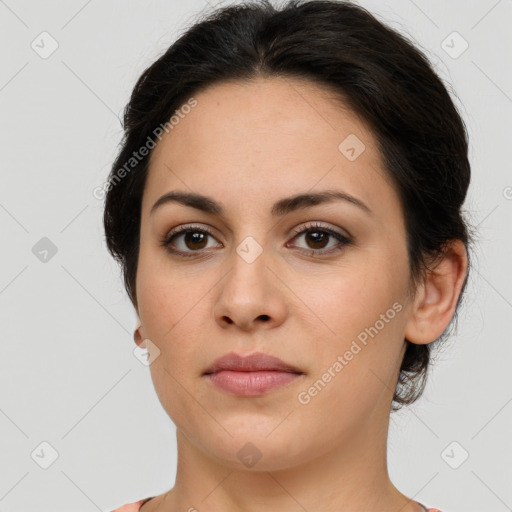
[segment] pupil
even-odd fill
[[[310,232],[307,236],[308,238],[312,238],[313,244],[316,244],[319,240],[322,249],[325,245],[325,243],[322,246],[321,241],[325,242],[326,241],[327,237],[325,233],[322,233],[314,231]],[[315,246],[315,248],[319,248],[317,247]]]
[[[190,232],[185,234],[185,242],[188,246],[189,242],[193,245],[199,243],[203,242],[203,245],[200,247],[188,247],[190,248],[203,248],[206,237],[204,233],[192,232]]]

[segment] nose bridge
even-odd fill
[[[272,324],[279,323],[286,309],[281,295],[274,284],[275,277],[272,271],[271,252],[264,240],[261,244],[254,236],[248,235],[234,247],[229,259],[229,271],[221,281],[218,298],[214,310],[217,321],[227,321],[245,329],[249,328],[257,320],[270,320]]]
[[[268,245],[266,240],[262,240],[266,233],[263,233],[258,235],[258,239],[251,235],[247,235],[236,247],[236,252],[240,259],[247,264],[251,265],[259,260],[261,261],[266,259],[261,257],[265,250],[268,254]]]
[[[266,275],[269,271],[267,267],[269,260],[270,252],[265,242],[260,243],[254,236],[248,235],[235,247],[230,261],[231,269],[230,284],[234,285],[238,293],[244,294],[244,292],[249,293],[254,297],[263,294],[267,279]]]

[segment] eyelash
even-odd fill
[[[310,232],[316,232],[325,233],[335,238],[338,242],[336,247],[328,249],[300,249],[311,256],[328,255],[342,251],[345,246],[351,245],[354,242],[349,238],[329,228],[323,226],[317,223],[311,223],[294,230],[292,240],[296,239],[301,235]],[[180,235],[189,232],[206,234],[214,238],[213,233],[207,229],[198,227],[193,225],[183,225],[172,231],[161,240],[160,245],[173,254],[184,258],[197,256],[197,253],[203,252],[203,250],[187,251],[176,250],[171,248],[171,242]]]

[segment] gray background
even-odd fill
[[[0,512],[106,511],[127,502],[162,493],[173,485],[176,465],[175,429],[154,392],[149,370],[133,354],[134,311],[123,290],[119,269],[106,251],[102,228],[102,201],[93,197],[93,190],[104,183],[122,135],[119,118],[138,75],[167,48],[198,12],[220,3],[196,1],[37,1],[0,0],[0,128],[1,152],[0,227],[2,235],[0,282],[1,347],[0,356]],[[472,182],[466,204],[469,218],[479,228],[479,237],[466,303],[460,314],[458,329],[438,358],[425,394],[416,405],[391,417],[388,466],[394,482],[403,493],[446,512],[500,512],[512,509],[512,443],[511,438],[512,408],[510,319],[512,315],[511,241],[512,183],[510,160],[512,96],[511,51],[512,2],[508,0],[364,1],[359,2],[422,46],[444,80],[452,84],[471,138]],[[51,50],[51,40],[42,33],[46,30],[58,44],[57,51],[43,59],[40,52]],[[447,36],[456,30],[470,45],[460,56],[463,40]],[[49,243],[47,237],[58,252],[42,253]],[[59,457],[45,470],[52,461],[52,449]]]

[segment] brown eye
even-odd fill
[[[181,226],[167,235],[161,242],[161,245],[167,249],[170,253],[186,256],[194,256],[194,253],[200,253],[204,252],[203,249],[208,249],[208,239],[213,237],[212,233],[206,229],[192,226]]]
[[[320,231],[315,230],[313,231],[308,231],[305,236],[305,239],[310,246],[315,249],[323,249],[328,242],[331,235]]]
[[[210,238],[215,240],[214,236],[208,229],[191,226],[182,226],[170,232],[160,243],[168,252],[174,255],[186,257],[200,256],[208,253],[205,249],[216,247],[222,247],[222,244],[208,246],[208,242]],[[303,237],[307,246],[303,248],[299,247],[300,250],[306,251],[308,255],[317,256],[328,255],[340,251],[346,246],[352,244],[352,240],[346,236],[322,225],[315,224],[306,227],[301,230],[297,230],[294,234],[293,241]],[[331,241],[335,242],[329,247]]]
[[[305,227],[304,229],[296,231],[293,240],[304,238],[306,245],[303,250],[307,251],[309,255],[317,255],[330,254],[342,250],[344,246],[350,245],[353,242],[348,237],[331,229],[318,224],[314,224]],[[334,238],[334,244],[330,247],[326,249],[329,243]]]
[[[184,238],[183,240],[186,247],[190,249],[204,249],[208,235],[202,232],[194,231],[189,231],[184,233]]]

